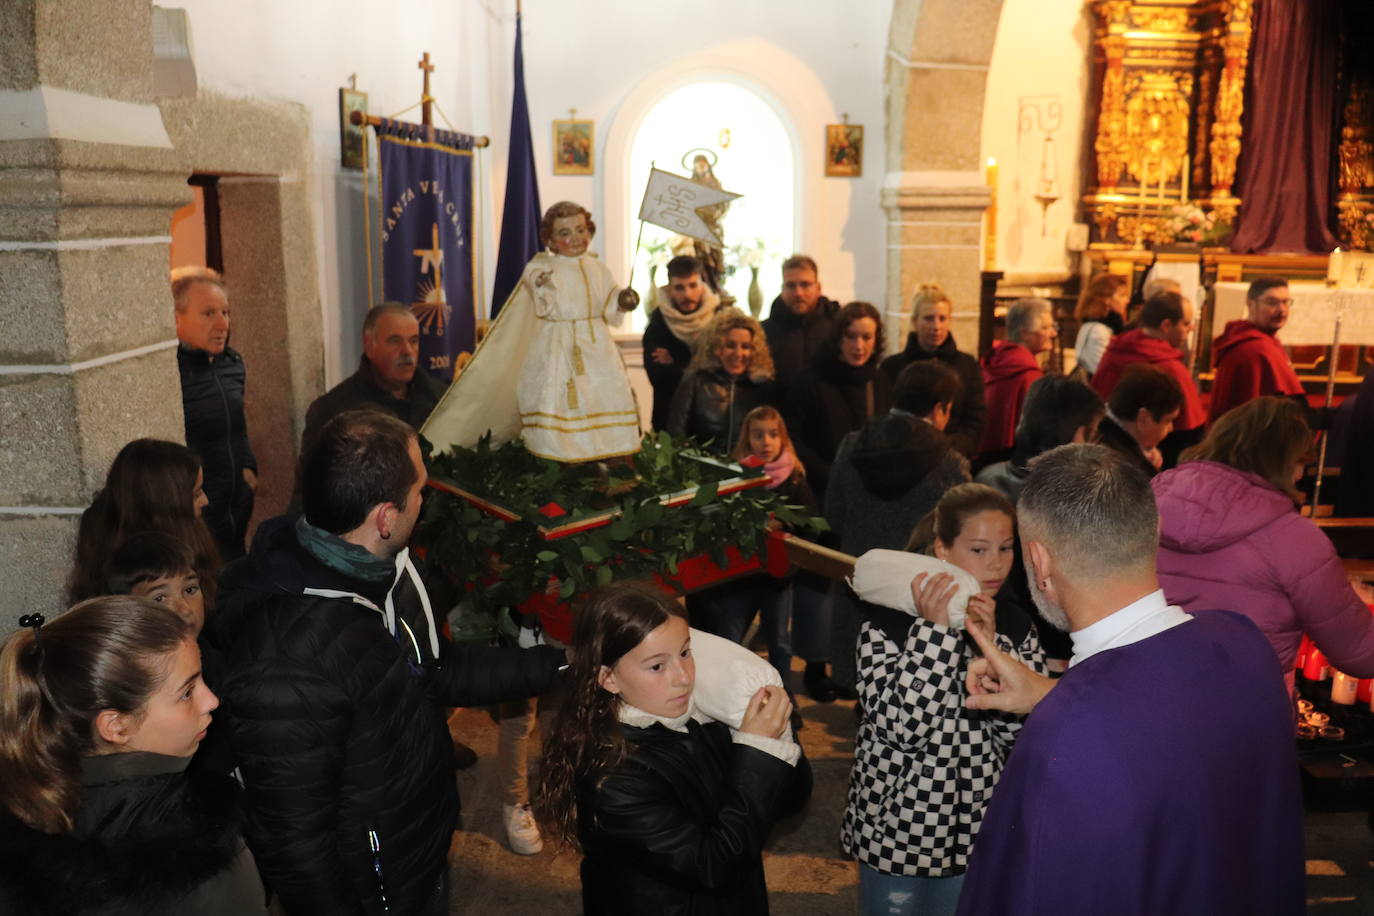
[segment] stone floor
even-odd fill
[[[478,764],[459,775],[465,819],[452,844],[453,914],[581,914],[577,854],[548,847],[533,857],[516,856],[505,847],[495,761],[497,728],[484,710],[468,709],[456,714],[451,722],[455,733],[480,753]],[[852,914],[856,909],[856,866],[839,855],[837,840],[855,732],[853,703],[814,704],[802,696],[800,703],[805,725],[800,735],[816,777],[811,805],[803,815],[776,828],[764,858],[772,912],[777,916]],[[1374,838],[1365,813],[1310,813],[1307,818],[1307,913],[1322,916],[1374,916]]]

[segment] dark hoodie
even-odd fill
[[[443,868],[459,808],[445,706],[483,705],[541,694],[554,685],[563,653],[546,647],[520,651],[452,644],[438,632],[423,585],[404,551],[380,580],[365,581],[324,563],[300,543],[295,516],[280,516],[260,526],[249,555],[225,570],[218,606],[203,636],[207,682],[221,700],[214,727],[226,738],[245,785],[246,835],[265,879],[292,913],[380,913],[382,883],[392,912],[418,912],[432,895]],[[370,831],[380,843],[383,878],[375,876]]]
[[[824,347],[841,309],[839,304],[825,297],[820,298],[816,307],[805,315],[798,316],[779,296],[772,304],[768,318],[762,324],[775,367],[776,378],[781,385],[789,385],[811,362]]]
[[[987,419],[979,449],[983,453],[995,452],[1011,448],[1014,444],[1016,428],[1026,396],[1031,384],[1044,375],[1034,354],[1024,346],[999,340],[981,362],[986,395]]]
[[[888,357],[879,366],[895,386],[898,375],[911,363],[936,358],[956,371],[962,383],[962,390],[953,404],[949,423],[944,432],[956,449],[969,458],[975,455],[983,433],[987,413],[981,369],[976,358],[958,350],[953,334],[949,334],[943,343],[931,353],[920,347],[917,333],[911,332],[903,351]]]
[[[838,535],[839,549],[855,557],[873,548],[904,549],[914,527],[934,507],[949,488],[970,481],[967,459],[953,449],[945,435],[925,421],[894,411],[869,421],[859,430],[846,436],[840,446],[824,501],[825,517]],[[831,657],[833,679],[846,686],[855,685],[855,652],[862,619],[857,600],[848,587],[834,590]]]
[[[1286,353],[1274,334],[1266,332],[1247,320],[1229,321],[1223,332],[1213,343],[1213,359],[1215,370],[1209,417],[1209,422],[1215,422],[1222,414],[1255,398],[1268,395],[1290,396],[1303,394],[1304,390]]]
[[[860,430],[845,437],[832,469],[831,484],[825,496],[825,516],[839,536],[841,550],[856,556],[872,548],[904,549],[913,528],[950,487],[970,480],[967,460],[958,453],[943,433],[924,420],[894,411],[866,423]]]

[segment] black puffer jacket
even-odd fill
[[[83,800],[71,834],[49,834],[36,831],[7,815],[0,816],[0,913],[31,916],[167,916],[195,913],[199,916],[245,916],[266,913],[265,892],[240,833],[237,784],[227,776],[186,773],[187,759],[134,751],[83,760]]]
[[[293,914],[380,913],[382,908],[368,831],[378,835],[386,898],[392,913],[415,913],[431,893],[444,866],[459,807],[444,706],[487,704],[543,694],[554,685],[564,653],[545,647],[528,650],[457,646],[432,631],[420,584],[401,554],[396,585],[363,583],[323,565],[299,545],[294,516],[282,516],[261,525],[249,556],[227,568],[218,606],[205,634],[207,682],[222,700],[212,729],[227,733],[228,747],[245,781],[246,834],[266,881]],[[388,627],[387,600],[394,607],[395,623]]]
[[[703,443],[710,441],[709,450],[727,456],[737,441],[743,419],[753,408],[774,403],[774,386],[770,380],[745,374],[733,376],[721,369],[696,369],[688,372],[677,388],[667,428],[674,436],[689,436]]]
[[[816,307],[805,315],[799,316],[778,297],[771,305],[768,319],[762,322],[770,353],[773,357],[777,381],[784,386],[790,385],[825,347],[841,308],[837,302],[821,296]]]
[[[879,371],[876,356],[862,367],[854,367],[841,360],[837,354],[827,351],[816,357],[809,368],[799,376],[789,390],[785,404],[784,415],[795,448],[806,469],[808,480],[822,502],[839,445],[847,434],[858,429],[870,418],[884,416],[891,406],[891,381]]]
[[[775,821],[800,807],[811,792],[811,772],[804,756],[795,767],[761,750],[733,742],[726,724],[689,722],[685,734],[657,724],[644,728],[622,726],[629,748],[625,762],[593,783],[578,789],[579,838],[585,853],[581,868],[584,912],[590,916],[665,916],[723,914],[758,916],[768,911],[761,852]]]
[[[987,412],[982,374],[978,361],[974,356],[958,350],[952,333],[933,353],[920,348],[917,334],[909,333],[905,349],[884,359],[879,367],[894,384],[901,371],[912,363],[933,358],[938,359],[957,372],[962,383],[962,389],[952,408],[949,423],[944,431],[954,447],[967,457],[972,458],[981,440]]]
[[[202,516],[224,558],[230,559],[243,555],[243,544],[255,498],[243,478],[243,469],[257,470],[257,462],[248,440],[244,408],[246,369],[242,356],[229,346],[212,360],[206,351],[190,348],[182,344],[177,351],[183,406],[186,444],[201,460],[204,476],[204,491],[209,501]]]

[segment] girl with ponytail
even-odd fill
[[[175,913],[264,914],[262,883],[240,835],[235,807],[236,782],[210,773],[191,778],[185,772],[219,701],[200,679],[200,657],[189,623],[167,608],[147,599],[119,596],[87,600],[46,624],[41,615],[26,615],[0,651],[0,863],[0,911],[33,914]]]

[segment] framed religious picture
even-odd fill
[[[366,115],[368,110],[368,97],[366,92],[348,88],[339,88],[340,110],[341,167],[345,168],[362,169],[364,164],[365,125],[353,125],[350,120],[351,111],[359,111]]]
[[[846,124],[826,124],[825,173],[826,177],[860,177],[862,173],[863,143],[863,126]]]
[[[553,174],[558,175],[594,175],[594,122],[590,120],[553,120]]]

